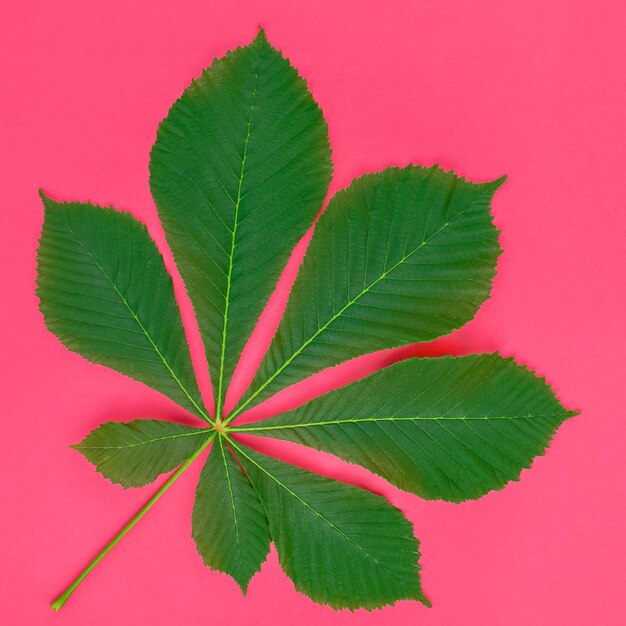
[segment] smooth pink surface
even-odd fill
[[[69,626],[243,624],[484,626],[624,624],[626,402],[622,354],[624,347],[625,119],[626,4],[619,1],[342,1],[75,1],[3,3],[0,18],[0,187],[2,450],[0,457],[0,623],[10,626],[61,624]],[[153,492],[155,487],[126,491],[104,480],[69,446],[103,421],[150,417],[192,420],[160,394],[68,352],[46,331],[34,296],[35,250],[43,215],[37,187],[60,199],[87,199],[129,210],[146,222],[163,250],[164,240],[148,189],[148,154],[157,126],[174,99],[213,57],[252,39],[259,23],[306,77],[329,122],[335,169],[333,191],[357,175],[392,164],[439,163],[477,181],[510,175],[493,206],[504,250],[492,297],[469,326],[433,346],[400,350],[400,355],[501,351],[547,375],[566,404],[583,412],[560,430],[549,453],[505,490],[463,505],[421,501],[333,458],[286,444],[270,447],[283,458],[382,493],[407,513],[422,544],[423,583],[434,609],[407,602],[377,612],[334,612],[297,594],[272,553],[244,599],[232,580],[203,566],[190,537],[190,513],[199,464],[193,467],[88,578],[59,615],[47,609],[52,599]],[[272,399],[245,418],[259,418],[329,387],[327,375]],[[345,381],[399,357],[385,352],[339,372]],[[236,376],[239,394],[265,341],[260,332]],[[194,356],[203,363],[194,328]]]

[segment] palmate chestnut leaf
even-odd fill
[[[547,446],[558,426],[573,413],[564,408],[544,381],[525,368],[495,354],[405,360],[290,411],[261,422],[239,426],[234,421],[243,410],[325,368],[372,351],[436,339],[469,321],[489,294],[500,249],[489,206],[503,179],[477,185],[437,167],[390,168],[360,177],[332,198],[317,224],[280,325],[252,383],[230,416],[223,415],[224,398],[236,364],[295,244],[309,228],[325,199],[332,172],[327,126],[303,79],[261,32],[251,43],[218,59],[188,87],[159,127],[150,162],[150,186],[163,228],[195,310],[214,384],[216,415],[211,417],[202,403],[169,273],[146,228],[129,214],[87,203],[57,202],[43,194],[45,218],[38,254],[37,291],[47,327],[72,351],[155,388],[203,421],[196,427],[149,419],[103,424],[75,446],[106,478],[127,488],[146,485],[165,472],[175,471],[141,510],[51,606],[58,610],[89,572],[204,450],[211,447],[199,480],[193,512],[193,536],[204,563],[233,577],[244,592],[274,542],[281,566],[299,591],[332,608],[377,608],[405,598],[429,604],[421,588],[418,543],[404,514],[378,495],[294,467],[245,447],[237,433],[286,439],[338,455],[421,497],[456,502],[481,496],[516,479]]]

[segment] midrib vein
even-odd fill
[[[259,46],[259,50],[254,80],[254,86],[250,100],[250,110],[248,118],[244,148],[238,184],[237,196],[234,209],[234,221],[233,228],[231,232],[231,248],[229,258],[229,266],[227,274],[227,285],[226,289],[222,331],[222,338],[220,354],[220,362],[218,378],[218,388],[217,392],[215,417],[217,422],[221,423],[224,391],[223,389],[224,371],[224,365],[226,350],[226,343],[230,297],[232,282],[233,261],[236,244],[236,238],[239,219],[239,210],[242,197],[242,189],[248,152],[248,147],[251,134],[253,111],[254,113],[254,103],[257,90],[261,56],[261,46]]]
[[[523,420],[549,418],[553,418],[557,416],[553,414],[547,414],[545,415],[511,416],[459,416],[455,417],[445,416],[388,417],[357,418],[290,424],[258,426],[235,426],[229,429],[232,432],[252,432],[266,430],[281,430],[302,428],[331,426],[341,424],[360,424],[366,422],[392,422],[435,421],[478,421],[501,420]]]
[[[199,429],[195,432],[189,433],[181,433],[167,436],[148,439],[135,443],[118,446],[101,446],[77,445],[73,447],[79,450],[94,450],[125,449],[150,444],[157,441],[169,440],[182,437],[195,436],[200,436],[207,433],[209,433],[214,429]]]
[[[233,515],[234,527],[235,531],[238,557],[241,558],[241,549],[240,540],[238,519],[234,497],[228,464],[225,455],[223,439],[221,435],[219,435],[218,440],[220,451],[224,465],[224,467],[229,493]]]

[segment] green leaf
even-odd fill
[[[490,200],[504,179],[484,184],[474,184],[436,167],[428,169],[411,166],[403,169],[391,168],[356,179],[347,189],[336,194],[319,221],[279,328],[239,410],[258,403],[281,389],[325,368],[368,352],[419,341],[425,342],[450,332],[472,318],[480,304],[488,297],[500,248],[489,210]]]
[[[218,419],[223,406],[223,399],[240,353],[280,275],[295,243],[303,236],[323,202],[331,176],[330,151],[325,120],[303,81],[287,60],[269,44],[262,30],[252,43],[214,61],[173,106],[160,127],[150,160],[150,186],[169,242],[195,308],[215,389]]]
[[[46,212],[37,258],[38,262],[37,293],[46,325],[66,347],[93,362],[108,366],[165,394],[187,410],[208,420],[197,385],[171,279],[164,266],[162,257],[144,226],[129,214],[84,203],[58,203],[41,194]]]
[[[340,389],[319,397],[292,411],[253,425],[231,428],[235,432],[245,432],[294,441],[317,449],[326,451],[363,466],[399,487],[428,499],[441,499],[455,502],[478,498],[492,490],[501,488],[509,481],[518,479],[523,468],[529,467],[534,457],[543,453],[560,424],[575,413],[564,408],[544,381],[525,368],[495,354],[405,360]]]
[[[428,498],[456,501],[479,497],[515,478],[546,448],[553,433],[573,413],[563,408],[545,382],[514,362],[495,355],[409,360],[259,424],[230,426],[243,410],[321,370],[372,351],[436,339],[468,322],[489,294],[500,248],[490,213],[492,197],[504,179],[476,185],[436,167],[391,168],[363,176],[334,196],[317,224],[280,325],[249,389],[233,412],[224,420],[224,399],[241,352],[296,243],[305,234],[325,199],[332,171],[327,126],[302,77],[261,33],[249,44],[218,59],[188,87],[161,124],[150,157],[150,186],[162,224],[194,307],[214,385],[216,417],[213,421],[203,407],[170,277],[145,227],[127,214],[85,203],[58,203],[43,196],[45,219],[38,255],[38,293],[46,324],[70,350],[152,386],[209,423],[202,429],[153,420],[103,424],[75,447],[106,477],[126,487],[143,485],[174,469],[154,493],[50,606],[58,611],[87,576],[215,440],[198,483],[192,519],[194,541],[206,565],[232,576],[244,592],[267,555],[270,539],[275,542],[281,566],[299,589],[317,602],[336,608],[376,608],[407,598],[429,605],[420,587],[419,546],[407,518],[380,496],[289,466],[239,445],[237,433],[250,433],[298,442],[360,464],[400,487]]]
[[[222,436],[218,436],[201,474],[197,489],[192,519],[193,535],[199,553],[207,566],[230,575],[246,594],[249,581],[259,570],[269,551],[270,536],[266,516],[254,489],[227,447]]]
[[[402,599],[414,599],[429,605],[420,588],[418,543],[413,535],[411,525],[401,512],[381,497],[357,488],[318,476],[233,444],[244,468],[259,495],[269,522],[270,532],[278,553],[281,566],[294,583],[296,589],[320,604],[327,604],[336,609],[377,608]]]
[[[161,474],[171,471],[199,450],[211,435],[210,429],[200,429],[160,420],[142,419],[127,423],[115,422],[108,422],[95,429],[81,442],[72,446],[86,457],[104,477],[124,487],[138,487],[151,483]]]

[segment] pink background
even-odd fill
[[[0,457],[0,622],[12,626],[59,624],[81,626],[203,624],[412,624],[448,626],[625,624],[624,538],[626,431],[623,350],[625,344],[624,315],[625,143],[626,5],[619,1],[336,1],[75,1],[3,3],[0,18],[0,174],[2,279],[0,309],[3,447]],[[34,294],[35,250],[42,219],[37,187],[60,199],[87,199],[129,210],[145,222],[163,250],[164,241],[148,189],[148,154],[159,121],[185,86],[215,56],[254,37],[258,23],[303,73],[329,121],[335,166],[334,191],[364,171],[412,161],[428,165],[437,162],[477,181],[510,175],[493,206],[504,249],[492,297],[470,325],[434,346],[403,349],[401,355],[501,351],[546,373],[566,404],[583,412],[560,429],[550,452],[504,491],[461,505],[421,501],[333,458],[286,444],[270,447],[283,458],[382,493],[405,511],[423,545],[423,585],[435,608],[404,602],[379,612],[334,612],[297,594],[279,568],[274,551],[244,598],[230,578],[202,567],[189,534],[192,497],[200,463],[192,468],[89,577],[59,615],[46,608],[53,598],[155,489],[125,491],[104,480],[69,446],[104,420],[150,417],[192,420],[163,396],[68,352],[45,330]],[[260,406],[247,420],[290,406],[328,386],[324,375]],[[250,377],[281,303],[278,297],[236,377],[238,393]],[[341,371],[344,380],[354,378],[400,355],[385,352]],[[203,364],[194,323],[190,321],[196,364]],[[190,306],[179,292],[188,323]]]

